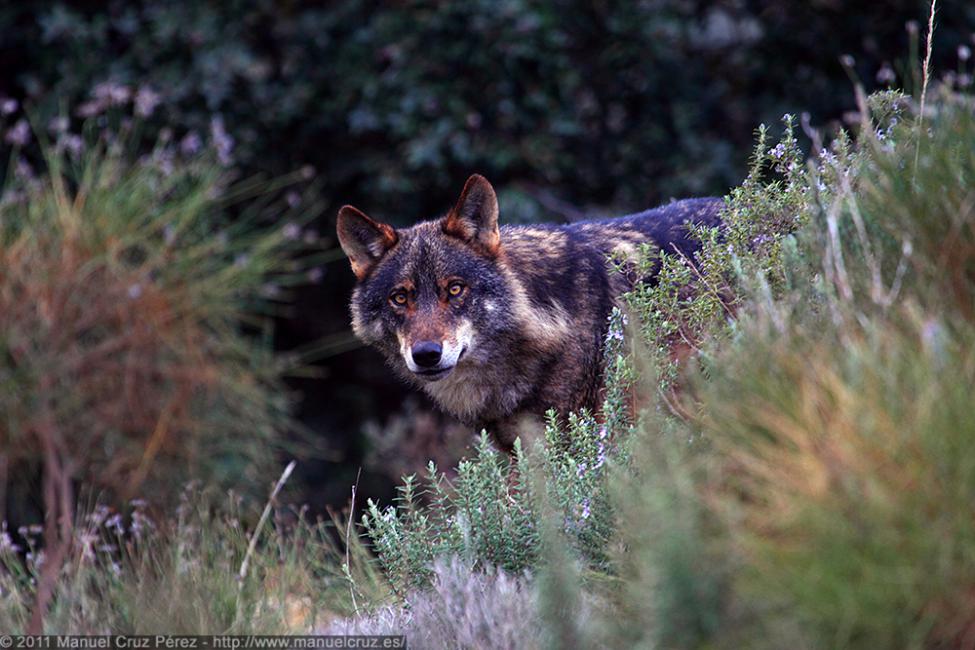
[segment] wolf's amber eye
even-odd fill
[[[460,295],[463,291],[465,286],[462,282],[456,281],[451,283],[448,287],[448,294],[452,297],[456,297]]]
[[[398,290],[391,294],[389,299],[391,303],[398,306],[402,306],[406,305],[408,301],[408,297],[406,291],[401,289],[402,290]]]

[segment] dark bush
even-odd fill
[[[158,125],[176,125],[188,132],[209,130],[213,116],[220,115],[237,144],[235,157],[243,167],[279,173],[312,163],[325,181],[325,196],[336,202],[368,197],[373,210],[404,222],[444,207],[440,203],[471,170],[483,171],[502,186],[517,180],[551,211],[556,197],[578,204],[638,207],[676,195],[722,193],[741,179],[754,125],[803,108],[822,122],[852,108],[847,77],[836,59],[846,52],[859,58],[859,72],[869,84],[884,61],[894,63],[907,52],[905,21],[925,16],[924,2],[900,0],[886,4],[885,11],[831,3],[676,0],[600,3],[477,0],[463,3],[381,3],[356,0],[323,6],[301,2],[180,2],[23,2],[0,9],[4,43],[0,48],[0,92],[49,104],[52,113],[60,102],[85,100],[99,81],[159,92]],[[960,3],[940,8],[942,60],[962,37],[954,28],[975,22],[975,10]],[[538,204],[511,201],[526,218],[537,216]]]

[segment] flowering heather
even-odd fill
[[[137,498],[118,511],[100,502],[79,517],[46,621],[46,631],[64,634],[92,634],[255,633],[306,634],[333,617],[354,612],[346,575],[356,582],[355,602],[370,607],[385,596],[383,585],[367,561],[369,552],[353,537],[348,553],[335,542],[334,532],[344,521],[309,523],[302,508],[275,505],[275,516],[262,529],[255,529],[257,502],[232,496],[223,503],[197,484],[187,484],[179,496],[177,512],[157,517],[160,506]],[[15,634],[25,629],[46,556],[37,544],[41,526],[25,526],[18,534],[24,543],[15,543],[5,524],[0,529],[0,627]],[[240,565],[249,552],[248,572],[241,578]],[[351,561],[348,574],[339,567],[347,558]],[[252,552],[248,551],[253,535],[257,541]]]

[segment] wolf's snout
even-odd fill
[[[423,368],[431,368],[438,365],[441,359],[443,351],[441,344],[433,341],[420,341],[412,346],[411,351],[411,355],[415,364]]]

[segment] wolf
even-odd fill
[[[686,199],[628,216],[558,225],[499,226],[499,203],[493,186],[482,176],[474,174],[467,181],[456,204],[443,217],[400,229],[373,219],[351,205],[342,206],[337,215],[337,236],[357,279],[351,300],[352,329],[359,339],[380,351],[396,373],[428,394],[444,410],[467,425],[489,431],[498,447],[510,452],[517,436],[540,421],[550,408],[562,415],[585,408],[596,413],[602,386],[604,341],[612,308],[639,277],[612,271],[612,256],[633,256],[641,244],[649,243],[664,251],[693,258],[700,245],[688,225],[719,226],[723,201],[715,198]]]

